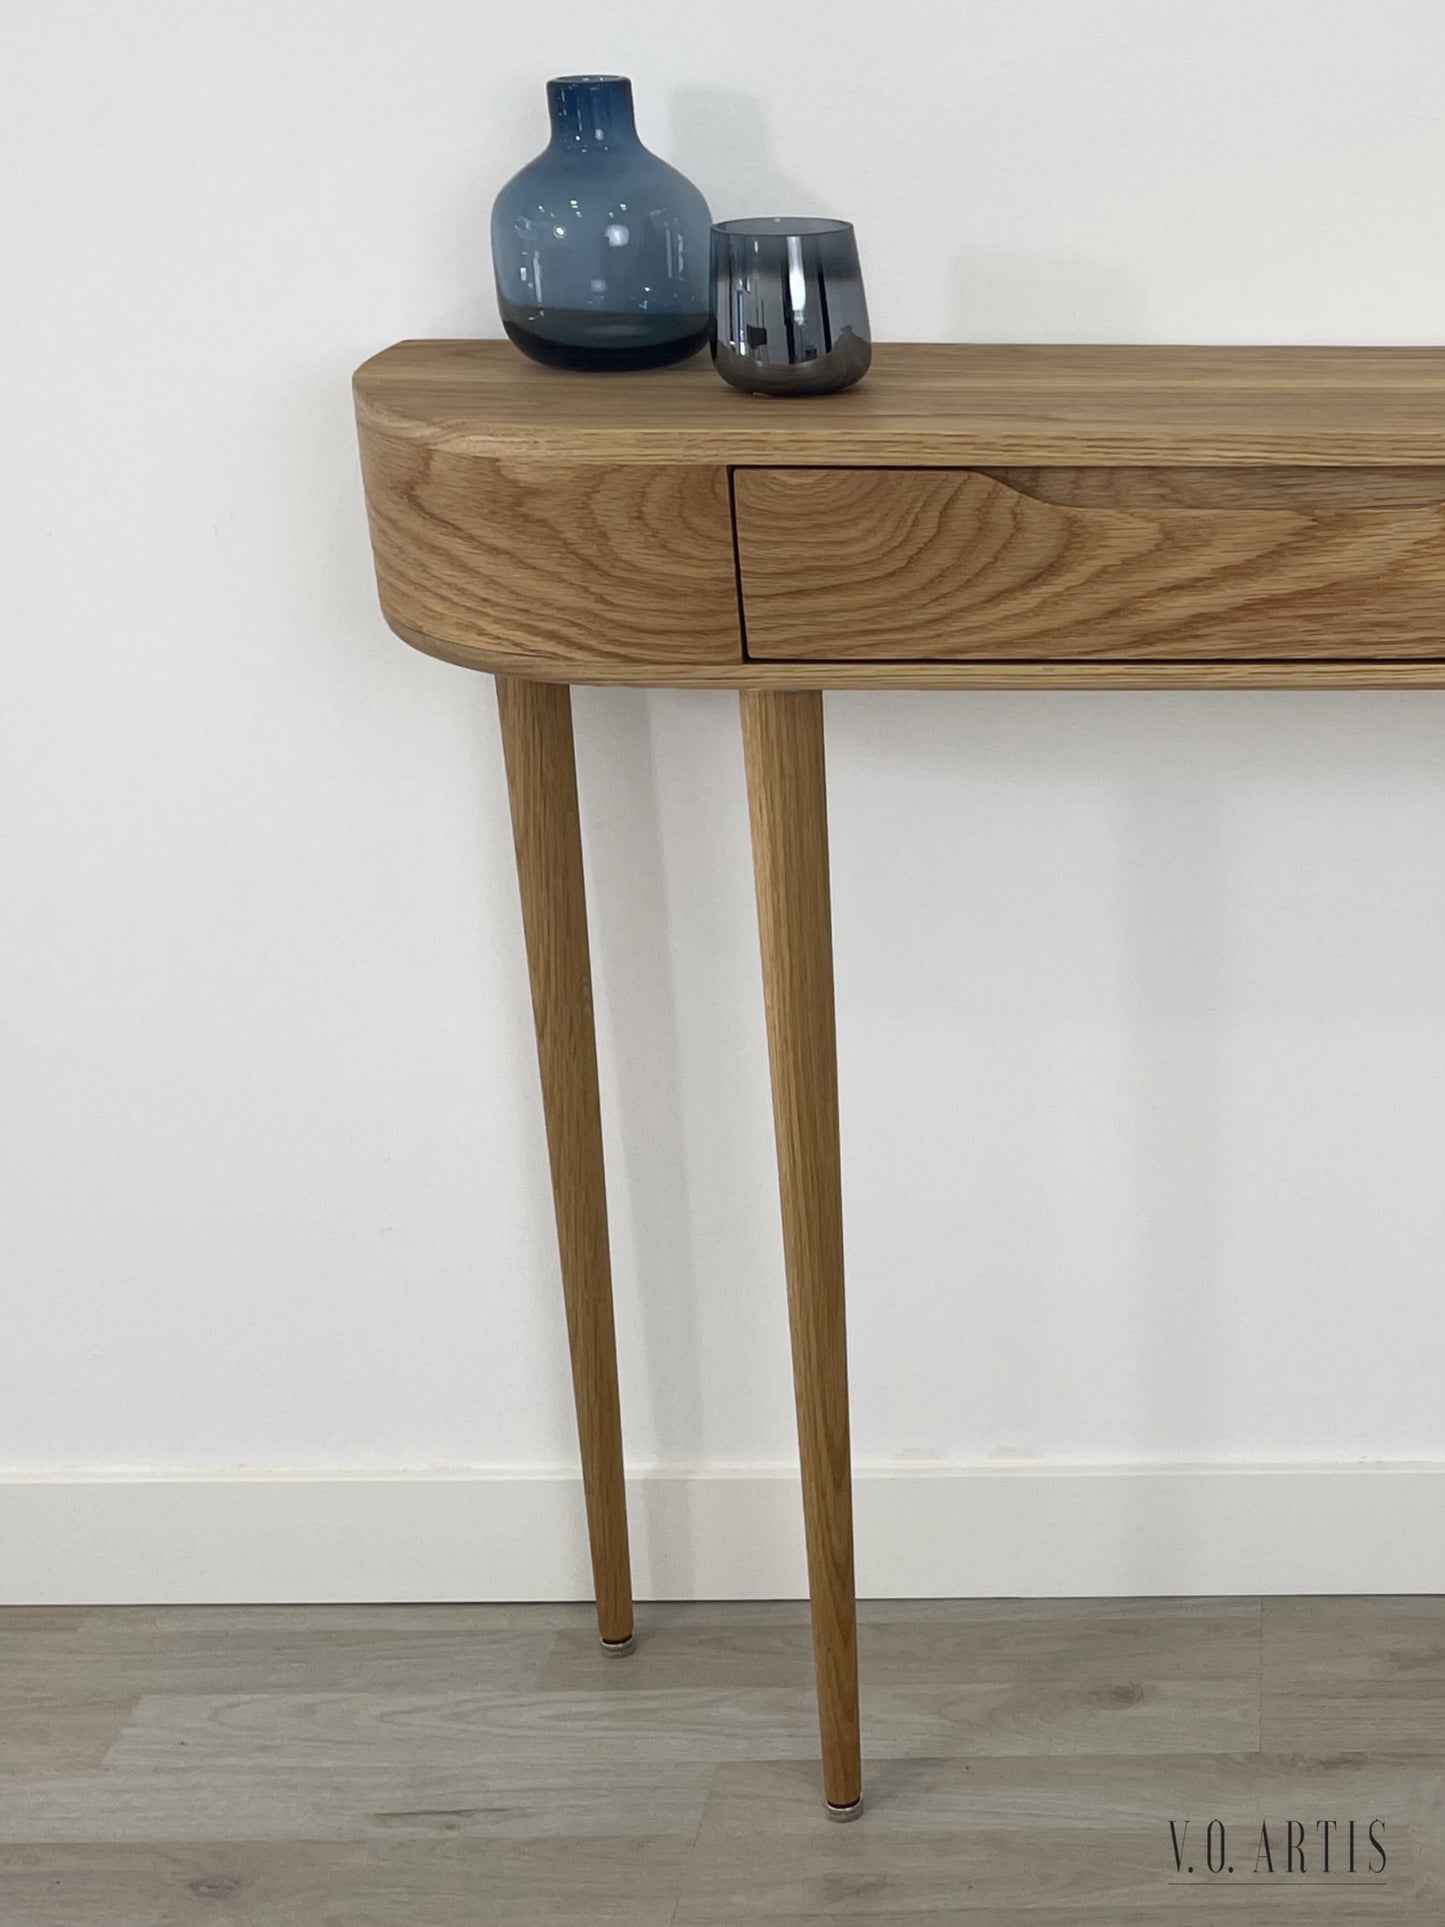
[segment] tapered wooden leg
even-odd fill
[[[594,1023],[569,687],[498,676],[496,682],[532,994],[600,1638],[611,1648],[628,1648],[634,1632]]]
[[[850,1817],[862,1802],[835,1037],[822,706],[821,693],[744,692],[740,698],[747,774],[777,1146],[825,1794],[836,1817]]]

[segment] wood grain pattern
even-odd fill
[[[1261,1716],[1273,1747],[1312,1750],[1323,1746],[1386,1749],[1396,1754],[1435,1757],[1445,1752],[1445,1597],[1284,1599],[1267,1601],[1262,1632],[1268,1679]]]
[[[724,467],[671,464],[619,467],[481,460],[362,429],[361,455],[379,594],[386,620],[401,633],[415,626],[461,645],[502,648],[563,666],[597,661],[729,663],[741,657],[728,479]]]
[[[0,1610],[0,1651],[24,1653],[36,1702],[84,1722],[94,1695],[133,1705],[102,1765],[59,1759],[38,1724],[13,1737],[13,1764],[0,1778],[0,1915],[7,1927],[312,1926],[540,1927],[595,1920],[633,1927],[816,1927],[834,1921],[874,1927],[1154,1927],[1176,1917],[1270,1927],[1279,1919],[1420,1926],[1445,1918],[1445,1848],[1438,1804],[1445,1731],[1432,1712],[1445,1646],[1445,1599],[1190,1600],[875,1602],[860,1608],[870,1733],[869,1809],[857,1827],[833,1829],[819,1815],[801,1604],[646,1606],[639,1667],[657,1642],[661,1666],[639,1697],[611,1690],[619,1668],[579,1638],[582,1609],[450,1607],[89,1610],[59,1638]],[[1320,1817],[1383,1816],[1390,1864],[1376,1884],[1225,1881],[1210,1892],[1176,1887],[1168,1820],[1222,1818],[1234,1837]],[[489,1673],[532,1685],[480,1695],[457,1677],[454,1639],[471,1631],[487,1644]],[[243,1694],[196,1694],[196,1682],[225,1679],[235,1646]],[[273,1640],[283,1661],[269,1690],[260,1660]],[[333,1638],[356,1674],[338,1691]],[[773,1677],[782,1653],[800,1670],[792,1686]],[[1418,1674],[1425,1689],[1412,1717],[1405,1687]],[[536,1673],[537,1644],[552,1638],[555,1659]],[[730,1656],[740,1669],[731,1691],[719,1679]],[[1270,1736],[1294,1706],[1301,1724]]]
[[[569,694],[565,688],[498,677],[497,693],[533,1003],[600,1637],[613,1644],[632,1637],[633,1619],[603,1155],[584,883]]]
[[[136,1680],[133,1693],[158,1690],[156,1654],[163,1653],[163,1690],[170,1694],[226,1694],[349,1691],[364,1681],[369,1690],[401,1692],[422,1687],[527,1689],[536,1685],[558,1634],[537,1611],[524,1632],[486,1608],[395,1611],[389,1621],[381,1611],[362,1619],[341,1609],[273,1608],[264,1619],[253,1609],[131,1609],[93,1616],[85,1638],[71,1641],[65,1675],[67,1708],[83,1700],[104,1702],[117,1681]],[[53,1685],[57,1663],[50,1634],[11,1633],[0,1647],[0,1694],[43,1696]],[[588,1627],[590,1645],[595,1649],[595,1627]],[[0,1751],[6,1736],[0,1719]]]
[[[100,1690],[77,1684],[68,1692],[60,1691],[52,1660],[46,1670],[47,1683],[29,1692],[12,1690],[10,1683],[0,1675],[0,1804],[4,1804],[4,1784],[10,1775],[28,1770],[67,1771],[99,1767],[137,1708],[136,1694],[117,1684],[114,1672]]]
[[[493,650],[457,646],[418,630],[397,628],[404,641],[422,652],[467,668],[570,684],[645,687],[679,687],[786,692],[803,690],[1092,689],[1097,691],[1156,689],[1445,689],[1445,657],[1418,660],[1404,657],[1388,660],[1318,659],[1294,661],[1243,658],[1178,661],[1146,659],[1098,661],[1082,657],[1057,661],[966,659],[950,661],[747,661],[735,667],[622,663],[564,665]]]
[[[1358,1752],[1342,1757],[1240,1751],[1214,1753],[1097,1754],[1085,1771],[1074,1753],[977,1756],[970,1761],[916,1755],[880,1763],[871,1783],[868,1835],[919,1839],[950,1834],[965,1843],[977,1829],[1049,1838],[1055,1828],[1105,1837],[1160,1812],[1181,1819],[1197,1811],[1201,1790],[1242,1814],[1266,1815],[1292,1811],[1306,1792],[1357,1810],[1385,1797],[1395,1812],[1422,1804],[1419,1763]],[[811,1840],[828,1850],[830,1837],[819,1827],[806,1773],[793,1761],[720,1764],[698,1844],[720,1858],[727,1842],[735,1847],[747,1836],[793,1841],[803,1853]],[[935,1626],[948,1628],[956,1601],[936,1605]],[[1252,1691],[1241,1673],[1238,1690],[1242,1702]]]
[[[937,344],[880,346],[868,381],[848,393],[797,409],[730,391],[701,360],[672,369],[595,380],[535,367],[503,342],[408,342],[359,369],[354,390],[379,584],[386,620],[417,649],[468,666],[556,681],[774,689],[837,687],[1445,687],[1440,505],[1445,499],[1445,350],[1044,347]],[[805,554],[798,579],[761,581],[763,546],[780,559],[785,530],[752,528],[753,661],[742,658],[727,481],[728,464],[877,470],[859,527],[838,519],[843,578],[820,566],[822,602],[813,601]],[[855,537],[878,558],[883,532],[913,519],[903,468],[977,469],[1004,494],[991,496],[1005,582],[975,582],[971,633],[935,635],[946,556],[889,552],[863,575]],[[938,648],[967,651],[950,662],[919,660]]]
[[[455,1839],[174,1843],[48,1843],[0,1848],[0,1906],[7,1927],[423,1927],[670,1927],[686,1855],[684,1841],[643,1837],[507,1841]]]
[[[110,1773],[171,1775],[215,1765],[227,1772],[305,1747],[411,1771],[461,1770],[469,1759],[486,1758],[540,1768],[590,1769],[601,1783],[614,1768],[791,1758],[811,1764],[817,1751],[819,1705],[810,1686],[680,1686],[622,1691],[603,1683],[577,1691],[376,1693],[147,1697],[104,1762]],[[927,1681],[866,1688],[869,1758],[1202,1753],[1258,1748],[1259,1718],[1255,1694],[1241,1696],[1238,1679],[1156,1678],[1123,1666],[1109,1681],[1083,1681],[1049,1674],[983,1681],[954,1680],[945,1668]]]
[[[621,1692],[601,1681],[595,1690],[524,1692],[438,1690],[430,1693],[277,1694],[241,1696],[152,1696],[144,1699],[105,1763],[108,1772],[170,1774],[225,1763],[227,1771],[311,1746],[319,1753],[406,1770],[458,1770],[479,1757],[536,1769],[588,1769],[601,1784],[613,1770],[648,1763],[685,1767],[701,1759],[743,1761],[764,1758],[813,1759],[817,1749],[816,1705],[811,1689],[705,1689]],[[946,1751],[965,1750],[992,1726],[998,1747],[1028,1751],[1027,1720],[1072,1737],[1074,1750],[1086,1750],[1129,1722],[1105,1721],[1104,1710],[1045,1682],[1011,1709],[1006,1688],[956,1687],[929,1708],[890,1696],[883,1707],[885,1747],[923,1731],[956,1737]],[[1226,1730],[1232,1744],[1244,1744],[1245,1717],[1214,1682],[1160,1683],[1157,1694],[1173,1703],[1136,1727],[1169,1737],[1171,1751],[1190,1744],[1207,1751]],[[618,1665],[594,1648],[595,1666]]]
[[[950,1603],[945,1614],[932,1602],[874,1602],[859,1616],[859,1655],[866,1696],[896,1688],[967,1684],[1106,1686],[1125,1680],[1242,1681],[1256,1672],[1261,1610],[1255,1598],[1095,1601],[1085,1616],[1073,1600],[975,1600]],[[603,1688],[629,1692],[691,1686],[733,1690],[807,1685],[812,1667],[807,1605],[768,1602],[746,1617],[738,1605],[646,1608],[647,1636],[639,1645],[635,1664],[599,1681],[594,1640],[580,1627],[559,1632],[539,1682],[545,1690]]]
[[[1445,506],[1346,510],[1071,507],[1040,500],[971,470],[739,469],[733,480],[747,648],[754,659],[937,659],[943,657],[1319,657],[1440,656],[1445,653]]]
[[[985,1922],[1089,1921],[1147,1919],[1152,1927],[1165,1927],[1178,1914],[1211,1927],[1229,1919],[1264,1920],[1266,1906],[1310,1927],[1336,1921],[1336,1906],[1380,1905],[1377,1890],[1357,1880],[1355,1893],[1314,1889],[1271,1897],[1243,1890],[1248,1861],[1237,1883],[1225,1880],[1160,1890],[1161,1829],[1150,1821],[1155,1801],[1148,1801],[1131,1828],[1122,1824],[1108,1834],[1057,1823],[1047,1830],[1047,1853],[1021,1828],[960,1827],[931,1835],[877,1832],[855,1855],[843,1855],[823,1840],[767,1838],[747,1855],[750,1876],[745,1899],[721,1854],[702,1862],[675,1915],[675,1927],[758,1927],[811,1921],[815,1927],[856,1920],[908,1922],[911,1927],[978,1927]],[[1411,1903],[1423,1927],[1440,1888],[1418,1868],[1407,1864],[1402,1851],[1392,1870],[1386,1919],[1408,1919]],[[898,1913],[884,1914],[877,1903],[884,1894],[895,1896]],[[1246,1833],[1242,1814],[1236,1821],[1236,1839]],[[1314,1911],[1298,1909],[1313,1899]]]
[[[869,377],[852,391],[797,406],[739,394],[718,381],[705,357],[665,370],[588,379],[535,366],[500,341],[412,341],[390,348],[358,369],[354,383],[358,420],[390,437],[474,455],[560,462],[652,463],[665,462],[918,466],[1272,464],[1319,466],[1445,464],[1445,348],[1186,347],[877,343]]]
[[[1445,468],[1435,466],[1354,468],[1195,466],[1055,467],[986,468],[979,471],[1019,492],[1043,501],[1081,508],[1176,508],[1231,509],[1290,507],[1309,510],[1433,507],[1445,502]]]
[[[173,1744],[109,1761],[103,1770],[65,1773],[44,1769],[37,1755],[27,1774],[11,1774],[0,1785],[0,1842],[111,1840],[229,1841],[234,1840],[414,1840],[466,1836],[480,1840],[653,1835],[694,1838],[717,1764],[705,1752],[699,1761],[601,1759],[601,1746],[583,1747],[579,1758],[529,1762],[474,1732],[469,1748],[386,1747],[383,1727],[377,1745],[355,1744],[359,1722],[344,1733],[338,1724],[308,1741],[286,1714],[300,1713],[307,1701],[289,1707],[277,1695],[267,1758],[259,1746],[230,1751],[224,1727],[196,1724],[194,1704],[178,1702]],[[591,1657],[597,1672],[605,1665],[593,1637]]]
[[[822,701],[817,694],[744,694],[740,697],[763,971],[801,1463],[815,1665],[826,1799],[833,1808],[848,1808],[862,1798],[837,1088]]]

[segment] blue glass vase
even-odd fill
[[[709,211],[702,195],[684,176],[642,146],[634,126],[631,82],[621,77],[576,76],[550,80],[546,88],[553,133],[548,147],[504,186],[493,207],[491,235],[499,306],[506,334],[527,356],[548,365],[587,370],[632,369],[668,364],[695,352],[709,339]]]

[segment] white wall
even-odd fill
[[[90,1477],[564,1466],[574,1446],[499,751],[487,681],[412,655],[382,627],[370,581],[346,378],[363,356],[401,335],[497,333],[485,232],[491,194],[544,140],[542,81],[554,71],[629,71],[644,136],[698,180],[719,216],[784,209],[854,218],[880,338],[1428,342],[1442,339],[1445,13],[1429,0],[958,0],[816,11],[561,0],[525,13],[482,0],[12,2],[0,90],[5,407],[3,793],[4,1198],[0,1466],[52,1494],[8,1539],[12,1592],[147,1585],[60,1562],[68,1489]],[[1444,1461],[1445,694],[978,694],[828,700],[857,1459],[883,1467]],[[578,694],[629,1457],[640,1467],[773,1466],[794,1450],[736,709],[726,694]],[[428,1587],[425,1557],[394,1581],[383,1526],[370,1587]],[[232,1585],[180,1562],[173,1591]],[[559,1584],[541,1556],[510,1587]],[[780,1585],[721,1565],[712,1586]],[[1223,1551],[1191,1581],[1239,1578]]]

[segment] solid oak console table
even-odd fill
[[[500,341],[401,343],[357,371],[356,407],[381,606],[392,629],[420,650],[496,676],[536,1026],[600,1634],[607,1647],[628,1650],[633,1624],[590,975],[568,684],[738,688],[755,866],[788,1288],[825,1796],[839,1818],[861,1803],[841,1209],[821,691],[828,688],[1445,687],[1445,351],[883,345],[863,385],[829,399],[776,401],[737,394],[702,362],[645,374],[588,377],[539,369]]]

